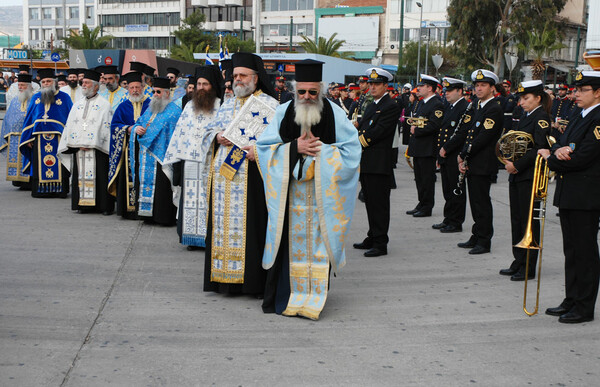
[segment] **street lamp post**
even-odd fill
[[[420,73],[420,59],[421,39],[421,28],[422,24],[423,10],[422,3],[418,2],[416,2],[417,5],[420,9],[420,17],[418,33],[419,33],[418,48],[417,69],[416,79],[417,83],[419,81]]]
[[[169,54],[170,56],[171,44],[171,24],[170,19],[171,15],[172,14],[168,13],[166,15],[168,23],[168,48]]]

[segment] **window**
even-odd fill
[[[265,0],[262,4],[262,11],[269,11],[308,10],[313,8],[314,0]]]
[[[419,1],[422,5],[424,13],[428,12],[445,13],[447,8],[449,5],[449,0],[423,0]],[[409,0],[405,2],[405,13],[420,13],[421,11],[420,7],[417,6],[417,1]],[[395,13],[399,13],[399,8],[398,4],[393,5],[394,1],[392,1],[392,6],[396,9]]]
[[[49,41],[52,40],[53,30],[51,29],[43,29],[43,40]]]
[[[29,19],[32,20],[39,20],[40,18],[39,9],[37,8],[30,8],[29,11]]]
[[[65,18],[64,17],[64,9],[62,7],[58,7],[57,9],[56,7],[56,18],[59,19]]]
[[[162,13],[142,14],[129,14],[107,15],[102,15],[102,19],[103,25],[110,26],[121,26],[139,24],[147,24],[151,26],[178,26],[180,23],[180,13],[176,12],[167,14]]]
[[[61,28],[57,28],[56,33],[56,40],[60,40],[64,39],[64,30]]]
[[[262,25],[262,35],[267,37],[270,36],[278,36],[282,37],[289,36],[289,24],[278,24],[276,25]],[[293,36],[303,35],[308,36],[313,36],[313,23],[307,23],[303,24],[293,24]]]
[[[30,29],[30,40],[39,40],[39,30],[37,29]]]
[[[42,8],[42,13],[43,19],[52,19],[52,8]]]
[[[78,19],[79,17],[79,7],[69,7],[69,18],[72,19]]]
[[[393,42],[399,41],[399,29],[390,29],[390,35],[389,39],[392,43]]]
[[[94,7],[92,6],[86,6],[86,19],[93,19],[94,17]]]

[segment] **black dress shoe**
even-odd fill
[[[468,248],[470,249],[475,247],[476,246],[476,242],[471,239],[470,239],[466,242],[462,242],[457,244],[458,247],[463,248]]]
[[[194,246],[190,245],[185,248],[189,251],[203,250],[205,249],[204,247],[196,246]]]
[[[413,217],[427,217],[431,216],[431,211],[419,211],[415,213],[414,212]]]
[[[444,228],[449,225],[443,222],[442,222],[440,223],[439,223],[432,225],[432,228],[435,229],[440,229]]]
[[[440,230],[441,233],[449,233],[462,232],[462,226],[447,225],[447,226],[441,229]]]
[[[412,210],[406,211],[407,216],[408,215],[412,215],[420,211],[419,209],[415,208]]]
[[[104,211],[102,214],[105,216],[109,216],[113,214],[115,212],[113,211]]]
[[[359,191],[358,198],[361,202],[365,203],[364,193],[363,193],[362,189]]]
[[[377,256],[387,255],[387,250],[385,250],[377,248],[372,248],[368,250],[364,253],[365,258],[366,257],[379,257]]]
[[[552,308],[547,308],[545,312],[548,315],[555,316],[559,316],[559,317],[569,312],[571,308],[567,308],[565,307],[561,304],[560,306]]]
[[[575,312],[569,312],[560,316],[558,321],[561,323],[581,323],[591,321],[593,320],[593,317],[583,316]]]
[[[373,246],[374,245],[366,240],[362,241],[364,242],[358,243],[354,243],[353,246],[356,249],[360,249],[367,250],[372,248]]]
[[[517,273],[511,276],[510,280],[513,281],[524,281],[525,279],[525,273],[521,272],[517,272]],[[528,281],[529,279],[533,279],[535,278],[535,274],[534,273],[530,273],[527,277]]]
[[[479,245],[475,245],[471,250],[470,249],[468,253],[472,255],[476,255],[490,252],[490,249]]]
[[[511,276],[517,273],[518,271],[518,269],[509,268],[507,269],[501,269],[499,272],[500,275]]]

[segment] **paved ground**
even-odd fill
[[[5,181],[5,158],[0,157],[0,386],[141,386],[388,385],[501,386],[528,385],[590,386],[599,382],[600,321],[572,326],[557,323],[557,318],[542,314],[529,318],[521,311],[523,286],[497,274],[511,262],[506,174],[501,173],[498,184],[493,186],[495,235],[491,254],[470,256],[455,243],[466,240],[470,233],[444,235],[430,228],[441,219],[441,189],[438,182],[437,204],[432,218],[415,219],[403,213],[414,206],[415,189],[410,169],[402,161],[395,173],[400,187],[393,192],[389,256],[367,259],[351,247],[347,252],[348,264],[332,282],[330,296],[319,321],[262,314],[259,300],[202,293],[203,252],[188,252],[178,244],[175,230],[101,215],[79,215],[70,211],[70,200],[31,198],[27,192],[20,192]],[[541,309],[558,305],[564,293],[562,243],[555,209],[550,207],[544,248]],[[364,206],[358,202],[351,232],[351,241],[361,241],[367,228]],[[472,224],[468,214],[467,229]]]

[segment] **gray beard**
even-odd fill
[[[106,85],[101,83],[99,84],[99,88],[98,92],[102,92],[107,89]]]
[[[168,99],[156,98],[152,98],[149,105],[149,108],[152,113],[161,113],[163,112],[170,101]]]
[[[118,87],[118,83],[116,82],[114,83],[108,83],[107,82],[106,87],[110,92],[114,92]]]
[[[54,86],[52,86],[45,88],[41,88],[41,101],[44,105],[49,104],[53,104],[55,101],[55,94],[56,90]]]
[[[18,98],[20,103],[28,102],[31,98],[33,94],[33,90],[31,86],[28,87],[28,88],[24,90],[19,92]]]
[[[322,114],[323,106],[323,99],[319,97],[316,101],[306,100],[299,100],[296,94],[295,101],[295,113],[294,122],[301,127],[301,134],[303,135],[309,131],[311,127],[320,122]]]
[[[142,101],[144,96],[145,95],[141,94],[136,96],[134,96],[130,94],[129,99],[132,103],[137,103]]]
[[[234,85],[233,89],[234,91],[235,96],[239,98],[244,98],[249,96],[255,91],[256,87],[256,85]]]
[[[89,89],[82,88],[82,95],[87,98],[93,97],[95,94],[94,88],[87,88]]]

